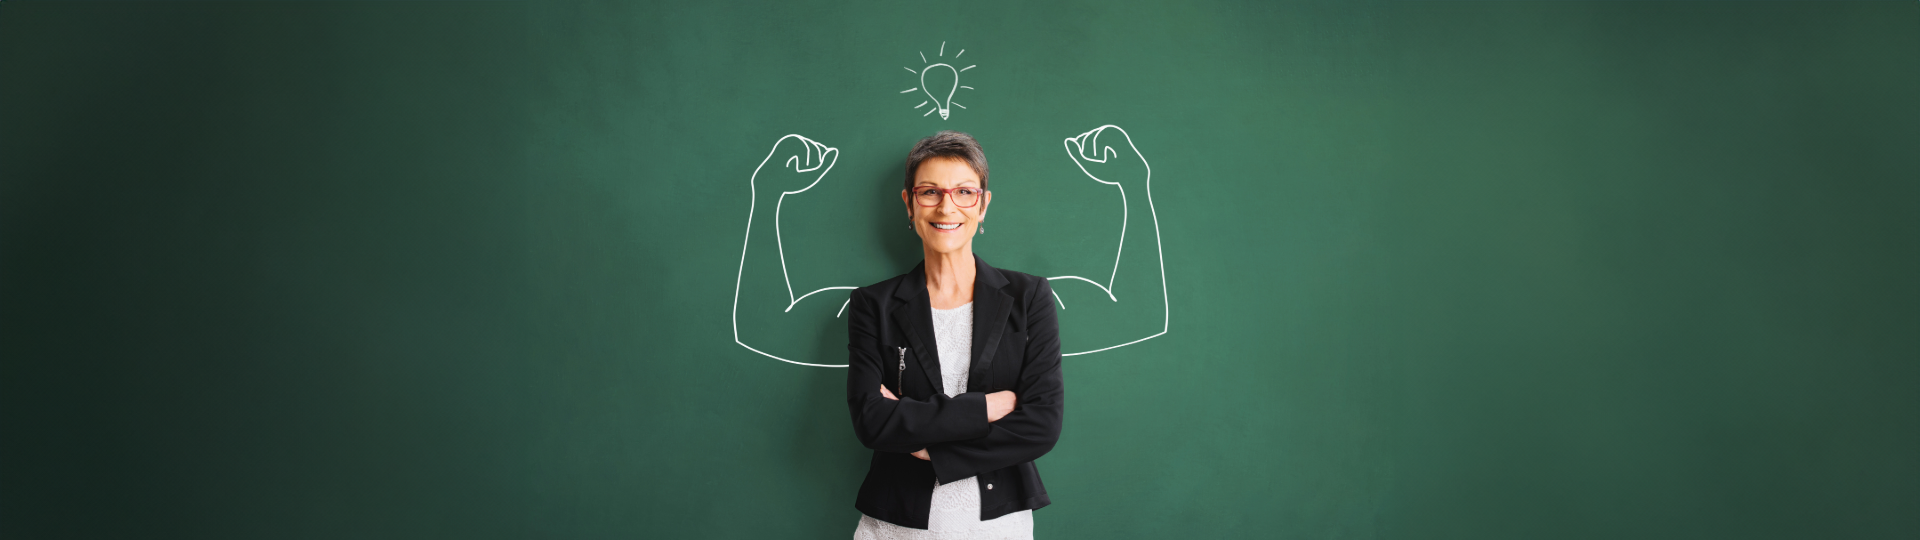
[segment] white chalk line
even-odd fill
[[[805,163],[800,156],[793,156],[781,165],[794,167],[795,172],[807,173],[826,167],[813,182],[797,190],[783,192],[776,205],[775,220],[775,232],[783,278],[790,297],[788,312],[800,299],[793,298],[791,284],[784,258],[784,248],[780,239],[779,210],[786,196],[801,193],[818,184],[837,161],[838,150],[796,134],[789,134],[778,140],[754,172],[752,180],[756,181],[760,172],[778,150],[780,143],[789,138],[796,138],[805,145]],[[750,200],[749,219],[743,241],[742,254],[736,276],[736,286],[731,315],[731,323],[736,344],[767,357],[793,364],[814,367],[848,367],[844,365],[807,363],[786,359],[749,346],[740,337],[737,317],[739,296],[744,273],[744,266],[750,245],[752,220],[757,207],[757,186],[750,180]],[[811,292],[799,298],[827,290],[840,289],[850,289],[854,287],[832,287]],[[813,159],[816,151],[820,158],[816,164]],[[826,159],[830,151],[833,160]]]
[[[1123,215],[1121,236],[1112,272],[1107,283],[1103,284],[1081,276],[1055,276],[1046,279],[1072,279],[1087,282],[1102,290],[1112,302],[1119,302],[1112,290],[1112,286],[1117,277],[1118,266],[1123,259],[1124,241],[1130,218],[1124,186],[1119,183],[1102,180],[1085,169],[1080,160],[1101,163],[1108,161],[1116,154],[1111,147],[1098,145],[1097,137],[1100,131],[1109,128],[1120,131],[1147,170],[1146,191],[1158,254],[1156,263],[1162,280],[1163,326],[1161,331],[1132,341],[1091,350],[1067,353],[1061,356],[1076,356],[1101,352],[1140,343],[1166,334],[1170,329],[1170,300],[1164,265],[1164,245],[1158,228],[1157,211],[1151,192],[1151,167],[1123,129],[1111,124],[1065,140],[1067,148],[1084,174],[1098,182],[1115,186],[1122,195]],[[829,287],[816,290],[795,298],[784,258],[784,248],[780,230],[779,217],[785,196],[804,192],[818,183],[826,173],[822,172],[821,176],[804,188],[783,193],[777,202],[775,216],[776,243],[790,300],[785,312],[789,312],[800,301],[809,296],[830,290],[850,290],[856,287]],[[744,275],[744,264],[749,243],[743,243],[742,260],[736,276],[733,327],[736,343],[749,350],[788,363],[813,367],[848,367],[844,365],[808,363],[789,360],[748,346],[739,337],[737,309],[740,286]],[[832,165],[824,159],[830,150],[837,161],[837,150],[820,145],[797,135],[788,135],[816,145],[822,159],[820,163],[811,163],[813,154],[809,152],[806,157],[809,163],[802,163],[800,155],[790,158],[783,165],[793,166],[797,172],[810,172],[824,166],[830,171]],[[755,202],[750,204],[748,230],[743,242],[750,242],[751,228]],[[1089,157],[1086,153],[1089,136],[1093,137],[1097,155]],[[844,302],[834,317],[841,318],[850,304],[850,299]],[[1056,290],[1052,294],[1061,310],[1067,309]],[[755,175],[756,180],[761,168],[756,168]]]
[[[857,287],[849,287],[844,286],[840,287],[829,287],[810,292],[795,299],[789,305],[783,312],[789,312],[800,301],[811,295],[830,290],[850,290],[857,289]]]
[[[1123,128],[1108,124],[1074,137],[1065,139],[1063,143],[1083,173],[1098,182],[1116,186],[1121,192],[1123,203],[1123,218],[1120,245],[1117,249],[1113,272],[1106,287],[1086,278],[1075,276],[1063,276],[1048,279],[1077,279],[1091,283],[1105,291],[1114,302],[1119,302],[1110,289],[1117,273],[1124,245],[1128,216],[1124,186],[1118,183],[1101,180],[1086,169],[1081,160],[1103,163],[1112,158],[1115,153],[1110,146],[1099,147],[1099,156],[1087,157],[1085,143],[1098,144],[1097,138],[1100,131],[1110,128],[1119,131],[1147,170],[1146,191],[1151,219],[1153,223],[1157,253],[1157,261],[1162,281],[1163,309],[1163,327],[1160,332],[1125,343],[1093,350],[1062,354],[1062,356],[1073,356],[1100,352],[1139,343],[1166,334],[1170,328],[1170,304],[1164,266],[1164,249],[1157,221],[1157,210],[1153,202],[1151,186],[1151,166]]]
[[[1075,276],[1058,276],[1054,277],[1048,277],[1047,280],[1066,279],[1075,279],[1087,282],[1099,288],[1108,295],[1111,301],[1118,302],[1117,298],[1112,293],[1108,287],[1099,283],[1083,277]]]
[[[905,68],[920,76],[920,84],[918,88],[901,91],[904,95],[915,90],[921,90],[928,96],[928,101],[912,107],[917,110],[928,103],[932,103],[935,107],[921,116],[926,117],[937,111],[943,120],[949,119],[951,112],[951,108],[967,109],[967,107],[952,102],[953,95],[959,89],[975,90],[970,86],[959,86],[959,73],[978,66],[970,65],[965,68],[960,68],[944,63],[934,63],[917,70],[910,68]],[[949,91],[949,95],[943,100],[928,87],[925,76],[936,67],[944,67],[954,72],[954,88]],[[943,41],[936,57],[944,57],[944,48],[947,42]],[[924,51],[917,51],[923,63],[930,62],[924,55]],[[966,51],[961,49],[956,55],[956,59]]]

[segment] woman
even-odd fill
[[[874,453],[855,505],[862,513],[855,539],[960,538],[1032,538],[1031,511],[1050,503],[1032,461],[1050,451],[1060,434],[1063,400],[1058,333],[1051,288],[1044,278],[995,268],[973,255],[972,245],[991,203],[986,159],[976,140],[963,133],[943,131],[920,141],[908,155],[902,199],[911,229],[922,239],[924,262],[907,273],[853,292],[848,304],[849,350],[848,399],[856,435]]]

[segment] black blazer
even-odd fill
[[[997,269],[977,257],[973,309],[974,322],[967,392],[949,399],[943,392],[923,263],[905,274],[853,291],[847,308],[849,340],[848,401],[856,435],[874,454],[854,506],[866,515],[905,527],[927,529],[933,486],[971,477],[978,477],[982,521],[1051,503],[1032,461],[1053,449],[1061,430],[1063,399],[1060,346],[1053,294],[1046,279],[1027,274]],[[987,423],[985,393],[1012,389],[1017,395],[1017,408],[996,422]],[[901,399],[888,401],[878,391],[883,384]],[[927,448],[931,461],[911,457],[910,453]]]

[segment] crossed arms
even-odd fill
[[[882,357],[881,324],[887,317],[873,296],[856,290],[848,304],[849,357],[848,400],[857,437],[867,448],[885,452],[913,453],[932,462],[937,480],[942,484],[1037,459],[1052,449],[1059,438],[1063,407],[1058,328],[1051,287],[1043,284],[1028,291],[1025,301],[1028,339],[1022,352],[1024,364],[1011,395],[996,399],[984,392],[966,392],[950,398],[936,391],[924,399],[888,395],[883,384],[894,371],[895,358]],[[1017,394],[1017,405],[995,419],[990,400],[1011,399]]]

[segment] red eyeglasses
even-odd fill
[[[939,206],[945,197],[951,197],[955,206],[965,208],[969,208],[978,204],[986,190],[971,186],[965,186],[945,189],[928,186],[920,186],[912,190],[916,202],[922,206],[929,207]]]

